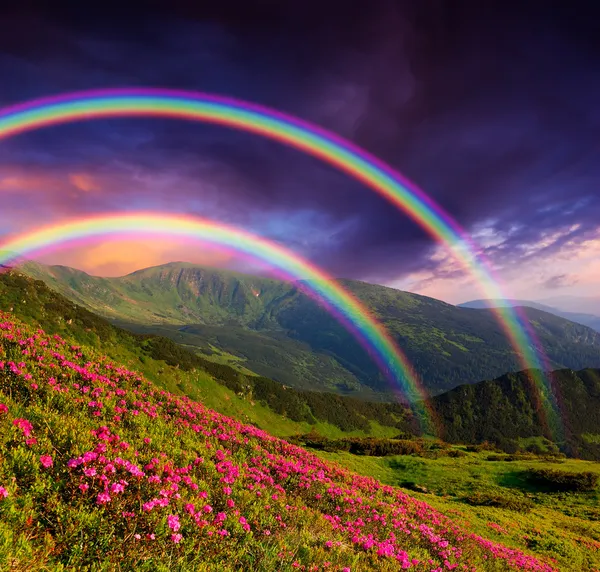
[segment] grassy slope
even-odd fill
[[[343,453],[316,452],[321,458],[339,463],[354,471],[376,478],[382,482],[395,486],[411,481],[428,489],[428,493],[411,493],[461,522],[468,523],[469,528],[477,533],[518,549],[531,549],[539,554],[550,555],[559,562],[560,570],[600,570],[600,492],[584,493],[541,493],[520,479],[519,473],[529,468],[547,468],[578,472],[591,471],[600,474],[600,463],[572,459],[550,462],[539,459],[508,462],[486,460],[490,452],[467,452],[465,457],[430,459],[411,456],[375,457],[364,457]],[[465,502],[465,497],[480,493],[519,499],[527,498],[534,502],[533,510],[525,514],[502,508],[483,506],[472,506]]]
[[[399,490],[343,470],[285,442],[209,410],[200,404],[160,390],[135,373],[112,363],[92,348],[75,346],[70,342],[16,322],[10,313],[0,316],[0,568],[18,570],[199,570],[332,570],[345,571],[414,569],[427,570],[456,567],[501,571],[511,569],[549,571],[554,568],[522,552],[514,552],[499,544],[491,544]]]
[[[177,355],[177,346],[154,336],[152,347],[142,338],[113,326],[105,320],[74,304],[48,288],[45,284],[15,272],[0,273],[0,310],[9,310],[27,322],[41,325],[47,332],[70,336],[79,343],[95,347],[119,362],[138,369],[150,380],[172,392],[202,399],[205,404],[220,412],[254,424],[276,435],[283,436],[306,432],[313,428],[332,438],[350,432],[356,435],[392,436],[398,433],[399,428],[392,421],[387,425],[377,422],[372,415],[369,420],[360,413],[349,414],[342,409],[341,415],[334,410],[333,422],[327,422],[330,412],[323,410],[309,421],[291,420],[288,415],[279,414],[263,403],[274,403],[281,409],[281,402],[259,391],[259,386],[247,390],[251,382],[258,383],[260,378],[236,374],[235,370],[225,367],[209,375],[205,368],[213,372],[212,364],[186,352]],[[362,402],[335,397],[336,404],[365,407]],[[159,357],[173,358],[177,367],[168,366],[163,359],[153,359],[157,352]],[[302,394],[301,399],[310,398],[312,394]],[[260,387],[269,387],[267,379]],[[293,391],[287,390],[287,395],[294,395]],[[281,387],[274,384],[276,390]]]
[[[306,433],[312,428],[325,437],[333,438],[346,434],[366,436],[391,437],[409,428],[402,420],[401,407],[386,404],[374,405],[367,402],[310,392],[297,392],[256,376],[240,375],[230,368],[214,369],[211,363],[179,349],[168,341],[155,338],[151,346],[140,337],[114,327],[104,320],[69,302],[40,283],[14,273],[0,275],[0,309],[13,307],[17,315],[29,321],[35,321],[50,331],[75,336],[78,342],[94,345],[115,359],[142,370],[147,377],[172,391],[203,399],[210,406],[219,411],[253,423],[279,436]],[[486,440],[498,443],[502,447],[513,447],[517,439],[544,435],[555,440],[567,454],[590,459],[600,459],[600,372],[593,370],[576,371],[562,370],[553,373],[554,384],[561,392],[561,411],[566,421],[563,431],[556,435],[549,433],[544,422],[543,409],[534,407],[536,395],[533,387],[522,373],[507,375],[495,380],[459,387],[433,399],[433,405],[441,421],[442,437],[450,442],[477,443]],[[177,369],[165,365],[164,359],[181,367]]]
[[[358,393],[365,386],[376,392],[389,392],[389,386],[369,356],[346,331],[321,308],[289,284],[230,272],[207,269],[184,263],[173,263],[140,271],[122,278],[100,279],[72,269],[28,264],[25,269],[68,297],[110,318],[134,324],[160,326],[163,333],[201,351],[210,343],[229,353],[242,357],[250,369],[289,385]],[[387,327],[422,377],[427,388],[435,395],[457,385],[496,377],[506,372],[523,369],[491,311],[460,308],[426,297],[360,282],[343,280],[343,284],[371,309]],[[600,367],[600,334],[585,327],[534,309],[526,309],[527,313],[554,367]]]

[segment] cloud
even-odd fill
[[[85,192],[96,191],[102,190],[97,182],[90,175],[83,173],[74,173],[69,175],[69,179],[74,186],[81,191]]]
[[[550,277],[543,282],[543,287],[548,290],[561,289],[572,285],[577,283],[577,279],[566,274],[558,274]]]
[[[559,274],[579,275],[578,269],[564,273],[550,257],[563,256],[572,240],[575,250],[600,219],[600,201],[596,187],[600,169],[596,159],[600,128],[600,80],[593,48],[594,31],[584,9],[552,6],[541,14],[529,6],[522,9],[539,24],[532,28],[525,17],[518,21],[504,3],[491,2],[476,11],[467,3],[397,3],[388,1],[342,4],[308,2],[298,11],[276,4],[260,7],[241,5],[234,12],[215,5],[209,14],[176,1],[168,14],[157,8],[114,19],[75,8],[64,14],[59,8],[19,11],[17,7],[0,22],[0,73],[11,80],[0,87],[0,103],[7,104],[52,93],[119,85],[156,85],[226,94],[271,106],[331,129],[385,160],[424,189],[468,230],[474,232],[492,263],[508,283],[527,266],[537,286]],[[428,292],[454,296],[473,286],[447,258],[440,258],[432,239],[416,224],[366,187],[313,158],[257,136],[213,126],[167,120],[114,119],[51,127],[3,141],[0,169],[13,172],[0,180],[3,217],[1,231],[93,213],[144,210],[187,212],[237,225],[281,241],[337,275],[390,283],[414,284]]]
[[[60,251],[43,255],[37,259],[48,264],[58,263],[83,270],[93,275],[108,276],[121,276],[142,268],[154,266],[174,261],[183,260],[207,266],[227,266],[235,262],[236,257],[233,253],[225,251],[207,244],[193,244],[180,240],[170,240],[150,238],[144,240],[115,238],[96,240],[83,246],[73,246],[65,245]]]

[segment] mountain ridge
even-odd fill
[[[244,367],[288,385],[304,389],[325,389],[348,394],[391,394],[388,383],[366,351],[332,316],[313,300],[301,292],[297,284],[228,271],[214,270],[188,263],[171,263],[137,271],[122,278],[94,277],[66,267],[48,267],[38,264],[23,265],[22,271],[41,280],[73,301],[129,329],[146,333],[157,331],[202,353],[211,345],[236,356]],[[344,279],[339,282],[362,302],[387,329],[418,372],[430,394],[438,394],[462,383],[473,383],[523,368],[492,312],[458,307],[435,299],[365,282]],[[586,327],[535,309],[525,309],[526,313],[544,346],[553,369],[600,366],[600,334]]]
[[[479,309],[511,306],[514,307],[529,307],[544,311],[591,328],[600,333],[600,316],[589,313],[567,311],[535,301],[521,300],[478,299],[456,305],[459,307]]]

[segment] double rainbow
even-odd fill
[[[465,231],[427,195],[383,162],[356,146],[323,129],[287,115],[264,107],[233,99],[192,92],[142,88],[82,92],[36,100],[0,111],[0,138],[51,125],[87,119],[126,116],[150,116],[169,117],[218,124],[255,133],[273,139],[319,158],[363,183],[412,218],[440,243],[448,247],[457,259],[474,277],[487,298],[506,299],[488,263]],[[559,428],[556,403],[550,379],[544,373],[544,369],[549,369],[539,343],[523,314],[510,307],[493,309],[520,361],[540,391],[547,409],[548,420],[555,430]]]
[[[227,225],[196,217],[165,215],[158,213],[136,213],[125,215],[115,215],[88,217],[44,228],[15,237],[0,245],[0,265],[16,257],[35,252],[39,252],[68,243],[84,241],[95,237],[108,235],[122,237],[143,235],[177,237],[212,243],[226,250],[246,255],[253,259],[258,259],[277,269],[287,278],[300,279],[299,288],[325,306],[356,338],[370,354],[390,381],[402,383],[403,397],[411,402],[424,430],[438,430],[431,411],[426,411],[425,394],[410,363],[385,330],[371,315],[368,309],[330,277],[316,266],[274,242]]]

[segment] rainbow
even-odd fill
[[[195,92],[142,88],[132,88],[81,92],[40,99],[0,110],[0,139],[46,126],[87,119],[126,116],[159,116],[218,124],[255,133],[280,142],[319,158],[362,182],[418,223],[436,240],[447,247],[475,279],[487,298],[506,299],[487,261],[464,229],[447,213],[420,189],[380,160],[349,142],[323,129],[277,111],[238,100]],[[493,309],[517,356],[544,398],[555,429],[559,422],[551,379],[543,373],[550,368],[539,343],[524,314],[511,307]]]
[[[427,404],[423,387],[408,360],[383,327],[371,315],[369,310],[353,296],[320,269],[289,250],[273,242],[233,227],[202,218],[152,213],[135,213],[124,215],[108,215],[83,218],[53,225],[14,237],[0,245],[0,265],[32,253],[39,253],[62,244],[108,235],[122,237],[146,235],[177,237],[210,243],[264,262],[280,271],[285,277],[299,280],[298,287],[325,306],[357,339],[374,359],[384,374],[395,383],[400,382],[404,395],[409,401],[424,431],[438,431],[437,418]]]

